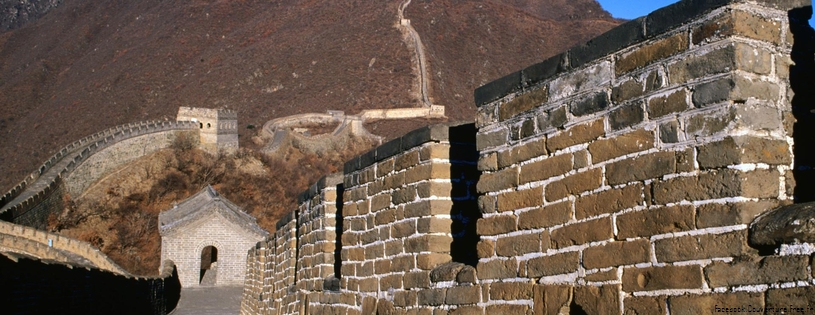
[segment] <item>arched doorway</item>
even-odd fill
[[[215,285],[216,283],[217,271],[218,251],[216,247],[212,246],[206,246],[201,253],[201,260],[199,281],[199,285]]]

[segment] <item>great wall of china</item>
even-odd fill
[[[807,23],[812,14],[810,0],[684,0],[619,27],[569,51],[485,85],[474,92],[478,110],[474,125],[424,127],[380,146],[346,163],[343,173],[327,176],[301,195],[299,207],[279,222],[276,232],[249,252],[241,313],[248,314],[703,314],[727,308],[750,308],[769,314],[815,306],[815,231],[805,223],[815,220],[811,204],[799,202],[812,200],[812,119],[815,32]],[[127,310],[158,314],[169,312],[178,300],[179,280],[170,262],[159,278],[133,278],[86,243],[37,230],[50,212],[59,211],[59,196],[78,182],[92,181],[105,173],[89,171],[76,178],[72,172],[97,154],[138,155],[124,147],[141,147],[147,142],[156,145],[151,150],[169,146],[175,136],[203,127],[191,122],[149,122],[116,127],[68,145],[0,199],[0,219],[0,229],[0,276],[8,283],[38,283],[4,296],[6,309],[107,312]],[[133,159],[111,159],[120,165]]]

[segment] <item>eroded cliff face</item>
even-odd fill
[[[61,4],[64,0],[0,0],[0,32],[4,32],[10,30],[18,28],[30,21],[36,20],[51,10]]]

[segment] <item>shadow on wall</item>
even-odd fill
[[[450,153],[451,196],[453,202],[450,215],[452,220],[451,231],[453,238],[451,249],[452,260],[458,262],[475,267],[478,261],[477,250],[477,244],[480,238],[476,230],[476,222],[481,216],[481,212],[478,208],[477,199],[476,185],[480,177],[480,173],[477,168],[478,152],[475,145],[477,132],[474,123],[449,127]]]
[[[790,67],[790,85],[794,94],[791,102],[792,112],[796,120],[793,127],[792,135],[794,143],[793,151],[794,155],[794,164],[793,176],[796,182],[793,194],[796,203],[815,201],[815,111],[815,42],[815,32],[808,22],[813,13],[812,6],[801,8],[789,11],[790,29],[794,39],[791,55],[793,63]]]

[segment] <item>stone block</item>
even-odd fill
[[[546,187],[546,201],[556,201],[571,195],[577,195],[581,193],[599,188],[602,185],[603,179],[602,169],[598,168],[594,168],[568,176],[560,180],[549,183]],[[499,199],[499,210],[500,208],[500,197]]]
[[[540,156],[544,156],[548,154],[546,147],[546,138],[541,138],[536,140],[530,141],[516,146],[508,150],[502,151],[498,153],[498,164],[499,168],[503,168],[531,159]]]
[[[450,159],[450,145],[441,143],[432,143],[432,142],[423,145],[420,150],[420,161],[423,162],[428,161],[434,159],[439,159],[443,160]]]
[[[612,213],[642,205],[644,203],[643,194],[643,185],[639,183],[631,185],[620,188],[615,188],[589,195],[578,197],[575,202],[575,218],[579,220],[604,214]]]
[[[490,299],[493,300],[531,300],[533,297],[533,289],[535,285],[533,283],[515,282],[495,282],[497,283],[492,283],[489,289]]]
[[[450,233],[451,227],[453,223],[452,219],[448,218],[431,217],[429,218],[419,218],[416,224],[417,232],[421,234],[430,233]]]
[[[720,234],[711,234],[693,235],[662,239],[655,241],[654,245],[656,258],[660,262],[671,262],[726,257],[733,257],[758,253],[747,245],[747,230],[740,231],[731,232]]]
[[[476,224],[477,230],[477,234],[487,236],[503,234],[515,231],[517,230],[517,216],[510,214],[506,215],[491,216],[478,219]]]
[[[536,134],[536,118],[532,117],[533,118],[528,118],[524,120],[523,121],[520,132],[520,137],[521,139],[530,137]]]
[[[452,183],[440,182],[422,182],[415,186],[418,194],[419,198],[429,198],[434,196],[439,197],[446,197],[451,196],[452,190]]]
[[[440,289],[427,289],[418,291],[418,305],[423,306],[423,305],[432,306],[439,306],[445,303],[447,288],[442,288]]]
[[[585,314],[619,314],[620,310],[620,303],[619,299],[620,293],[620,286],[616,284],[615,285],[591,286],[579,286],[574,288],[574,305],[577,306],[585,312]]]
[[[453,240],[451,236],[443,235],[421,235],[421,236],[410,238],[405,241],[405,251],[411,253],[427,252],[442,253],[450,253],[450,246]]]
[[[495,241],[483,239],[478,242],[476,247],[477,253],[479,258],[488,258],[494,256],[495,252]]]
[[[614,110],[609,113],[608,119],[611,130],[619,130],[636,125],[644,121],[645,115],[645,111],[641,102],[637,102],[631,104],[625,105]]]
[[[572,273],[577,271],[580,263],[579,256],[579,252],[565,252],[563,253],[540,257],[530,259],[527,263],[527,276],[532,278]]]
[[[562,154],[560,155],[548,157],[546,159],[526,164],[521,167],[519,181],[520,184],[525,184],[530,182],[544,180],[556,176],[564,175],[573,169],[572,154]],[[519,185],[516,181],[515,186]],[[482,175],[482,181],[484,175]]]
[[[401,270],[399,271],[410,270],[416,267],[414,256],[410,255],[400,256],[389,259],[391,260],[391,266],[392,270]]]
[[[407,204],[405,207],[405,217],[419,217],[435,215],[440,215],[449,214],[452,208],[452,200],[423,200],[423,201]]]
[[[464,264],[456,262],[451,262],[435,267],[430,273],[430,277],[431,281],[436,282],[451,281],[455,280],[456,276],[465,266]]]
[[[486,261],[480,260],[476,268],[479,279],[499,279],[514,278],[518,276],[518,262],[513,258],[505,260],[497,259]]]
[[[573,289],[571,286],[561,285],[535,285],[533,289],[533,300],[534,314],[564,314],[568,312],[573,294]]]
[[[591,154],[593,163],[597,163],[629,154],[648,150],[654,147],[655,139],[653,131],[642,129],[641,129],[614,137],[602,139],[593,142],[588,146],[588,150]]]
[[[645,180],[658,178],[668,174],[676,173],[677,156],[675,152],[669,151],[661,151],[632,158],[612,163],[606,166],[606,179],[610,185],[616,185]]]
[[[678,177],[656,181],[653,186],[654,200],[657,204],[664,204],[678,202],[684,200],[692,201],[697,200],[717,199],[731,197],[766,198],[773,198],[778,195],[779,179],[777,172],[761,169],[749,172],[742,172],[730,169],[699,173],[699,176]]]
[[[402,290],[394,292],[394,305],[398,307],[402,307],[415,306],[418,300],[418,293],[415,291],[411,291]]]
[[[550,101],[557,101],[592,90],[609,87],[609,83],[612,77],[611,61],[605,60],[582,69],[571,71],[568,75],[560,77],[552,81],[549,86],[549,95]]]
[[[682,134],[682,130],[680,130],[680,125],[676,120],[672,120],[659,125],[659,138],[662,143],[676,143],[684,139],[679,136]]]
[[[513,117],[523,112],[528,111],[548,101],[548,90],[546,86],[542,86],[519,95],[511,101],[499,105],[499,121],[504,121]]]
[[[788,165],[792,163],[792,160],[787,142],[782,140],[776,140],[745,136],[739,136],[735,137],[728,137],[723,140],[703,145],[699,149],[697,160],[701,168],[719,168],[731,165],[736,165],[744,163],[761,163],[773,165]]]
[[[524,230],[546,228],[565,223],[571,219],[572,215],[572,203],[568,201],[558,203],[536,208],[528,211],[522,212],[518,214],[518,228]]]
[[[740,43],[733,43],[708,52],[703,55],[690,56],[668,66],[670,81],[675,84],[682,84],[697,79],[718,74],[730,72],[736,70],[742,70],[762,74],[769,74],[771,70],[770,54],[765,50],[752,47],[746,44]]]
[[[770,308],[776,312],[774,313],[781,313],[781,309],[785,309],[790,313],[804,313],[812,310],[813,305],[815,305],[815,286],[809,286],[807,287],[783,288],[771,288],[765,293],[766,303],[765,307]]]
[[[634,78],[628,78],[618,85],[613,87],[611,95],[611,101],[615,104],[619,104],[632,99],[642,96],[645,90],[643,83],[639,81]]]
[[[411,271],[413,272],[408,272],[404,274],[404,289],[425,288],[429,288],[431,283],[430,278],[430,272],[426,271]]]
[[[475,315],[484,314],[484,307],[475,305],[463,305],[452,309],[451,309],[447,315],[468,315],[472,314]]]
[[[631,265],[639,263],[644,263],[650,261],[650,242],[646,239],[639,239],[631,241],[623,241],[611,242],[604,245],[586,248],[583,252],[583,264],[586,269],[613,267],[624,265]]]
[[[482,174],[477,184],[477,191],[480,193],[493,192],[507,189],[517,187],[519,183],[519,167],[513,167],[507,168],[497,172],[487,173]]]
[[[663,296],[626,296],[623,301],[624,308],[623,309],[623,314],[630,314],[634,315],[643,314],[641,315],[650,314],[667,314],[667,299]]]
[[[685,51],[688,47],[688,33],[678,33],[678,34],[643,45],[630,52],[623,54],[617,60],[615,69],[617,76],[635,69],[644,67],[657,61]]]
[[[669,298],[669,302],[671,314],[693,315],[698,314],[709,314],[711,315],[731,312],[726,309],[731,307],[737,313],[748,312],[748,307],[756,309],[761,309],[764,305],[764,294],[759,292],[729,292],[727,293],[673,296]]]
[[[527,314],[529,310],[529,306],[525,305],[507,304],[498,304],[494,305],[490,305],[486,306],[485,310],[485,314],[498,315],[526,314]]]
[[[415,166],[419,164],[419,150],[413,150],[401,153],[394,158],[394,171],[400,171]]]
[[[579,245],[591,242],[611,239],[613,236],[613,229],[610,216],[594,220],[571,224],[555,229],[550,232],[550,237],[554,248],[562,248],[574,245]]]
[[[769,42],[777,45],[781,44],[781,22],[765,18],[746,11],[736,10],[730,10],[701,25],[694,28],[692,32],[693,43],[696,44],[706,41],[721,39],[731,36],[741,36],[757,40]]]
[[[569,104],[569,111],[575,116],[583,116],[595,113],[603,110],[609,107],[610,103],[608,94],[605,92],[599,92],[591,95],[585,98],[574,101]]]
[[[490,148],[497,147],[505,145],[508,141],[509,130],[505,128],[501,128],[496,130],[487,132],[484,133],[480,132],[476,134],[476,146],[479,151]]]
[[[500,194],[497,201],[498,206],[497,210],[500,212],[509,211],[538,206],[543,204],[543,188],[541,187],[534,188],[517,191],[513,191]]]
[[[623,269],[622,284],[623,290],[627,292],[634,292],[673,289],[698,289],[702,288],[704,281],[700,265],[687,265],[685,266],[669,266],[640,268],[632,267]]]
[[[450,262],[452,258],[449,254],[443,253],[431,253],[427,254],[419,254],[416,259],[416,263],[417,268],[424,270],[431,270],[439,265]]]
[[[683,112],[689,109],[688,96],[688,92],[685,88],[679,90],[673,91],[666,95],[656,96],[647,101],[647,111],[650,119],[656,119],[664,116]]]
[[[697,228],[704,228],[745,224],[749,224],[760,214],[770,210],[779,206],[779,202],[774,200],[765,200],[761,201],[752,201],[720,204],[718,203],[705,204],[697,207],[696,222]]]
[[[768,283],[787,282],[807,280],[810,275],[807,269],[809,265],[809,256],[770,256],[759,259],[755,259],[735,261],[730,263],[720,262],[714,262],[703,269],[711,287],[726,287],[740,285],[767,284]]]
[[[404,221],[396,223],[390,226],[390,233],[391,237],[396,238],[404,238],[408,236],[412,235],[416,233],[416,225],[415,221]]]
[[[528,253],[541,252],[542,237],[545,241],[546,248],[543,248],[544,252],[548,248],[549,242],[548,232],[545,231],[541,234],[537,233],[503,237],[499,238],[496,245],[496,254],[499,256],[510,257],[517,256],[521,256]]]
[[[586,274],[582,279],[588,282],[601,282],[614,281],[616,282],[620,280],[618,276],[616,267],[606,271],[601,271],[593,273]]]
[[[667,207],[652,208],[640,211],[626,213],[618,216],[616,221],[617,227],[617,238],[624,239],[638,237],[649,237],[654,235],[678,232],[694,229],[694,208],[690,205],[676,205]]]
[[[494,171],[498,170],[497,153],[487,153],[489,154],[484,154],[479,157],[477,167],[479,171]]]
[[[553,152],[578,144],[583,144],[594,140],[605,134],[603,119],[598,119],[582,124],[573,126],[566,130],[548,138],[547,143],[547,147],[548,151]]]
[[[760,80],[754,81],[748,78],[738,75],[732,75],[710,82],[701,84],[696,86],[692,97],[693,103],[697,108],[707,107],[724,101],[745,102],[750,99],[773,101],[779,100],[781,90],[779,86],[774,83]]]
[[[564,126],[568,121],[566,107],[562,106],[557,108],[542,112],[537,116],[537,123],[539,131],[545,131],[549,130],[553,128],[560,128]]]
[[[445,302],[446,304],[455,305],[460,305],[475,304],[480,301],[480,286],[456,286],[449,288],[448,287]]]
[[[405,203],[415,201],[417,198],[417,192],[415,186],[407,186],[405,187],[398,188],[391,192],[391,203],[394,205],[404,204]]]

